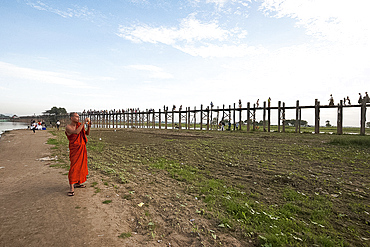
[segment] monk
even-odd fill
[[[68,175],[69,182],[70,186],[70,191],[68,192],[68,196],[74,196],[74,188],[86,188],[86,186],[82,183],[86,182],[88,173],[87,160],[87,151],[86,146],[87,140],[86,135],[89,135],[90,133],[91,122],[89,118],[86,118],[83,124],[79,122],[79,115],[75,112],[70,113],[71,122],[66,127],[65,132],[69,141],[69,145],[70,169]],[[88,127],[86,131],[84,126],[87,122]]]

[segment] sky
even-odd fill
[[[271,97],[271,105],[276,107],[278,101],[285,102],[286,106],[295,106],[297,100],[303,105],[313,105],[316,98],[323,104],[327,104],[332,93],[336,104],[347,95],[353,104],[357,102],[359,93],[370,91],[370,17],[368,13],[366,0],[184,0],[98,0],[94,1],[82,0],[15,0],[3,1],[0,8],[0,114],[38,115],[54,106],[63,107],[69,112],[92,109],[99,110],[138,108],[142,110],[174,105],[199,109],[201,104],[205,107],[212,101],[215,106],[232,105],[241,99],[244,107],[247,102],[255,103],[259,99],[261,103]],[[359,125],[359,110],[344,111],[345,125]],[[322,120],[329,119],[334,123],[336,110],[326,112]],[[313,124],[313,114],[304,112],[301,117]]]

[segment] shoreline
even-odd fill
[[[29,125],[25,123],[5,122],[0,122],[0,140],[2,135],[3,135],[7,132],[14,130],[29,130]]]

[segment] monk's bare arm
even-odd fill
[[[89,135],[90,133],[91,123],[89,120],[88,125],[88,127],[86,131],[86,135]]]
[[[74,127],[70,125],[67,125],[66,127],[66,131],[68,135],[75,134],[79,134],[81,131],[85,123],[88,122],[88,119],[85,119],[84,123],[80,125],[77,129],[74,129]]]
[[[74,129],[73,126],[69,125],[66,126],[66,132],[68,135],[75,134],[79,134],[81,131],[83,127],[83,124],[82,124],[76,129]]]

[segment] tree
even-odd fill
[[[67,114],[67,112],[65,108],[59,107],[54,106],[54,108],[53,106],[50,110],[46,110],[46,111],[42,113],[49,116],[49,121],[51,121],[56,122],[56,121],[60,115]]]
[[[329,120],[326,120],[326,127],[331,127],[333,125],[331,125]]]
[[[366,125],[367,128],[370,128],[370,122],[367,122]]]
[[[65,108],[59,107],[59,108],[55,106],[53,107],[49,110],[47,110],[43,113],[47,115],[52,115],[56,116],[58,115],[67,114],[67,112]]]

